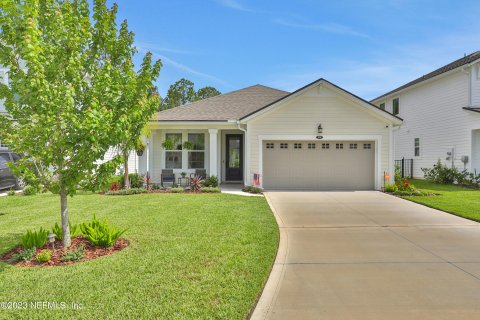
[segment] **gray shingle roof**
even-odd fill
[[[473,62],[480,59],[480,51],[476,51],[464,57],[454,61],[446,65],[427,74],[412,81],[395,89],[380,96],[372,100],[373,101],[377,100],[414,85],[444,73],[465,65]]]
[[[223,121],[239,119],[258,110],[267,105],[289,94],[288,92],[260,85],[255,85],[249,87],[206,99],[201,100],[174,108],[158,112],[154,117],[154,120],[161,121]]]

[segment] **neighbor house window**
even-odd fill
[[[170,169],[182,169],[182,133],[167,133],[165,136],[165,140],[173,141],[173,149],[165,151],[165,168]]]
[[[381,103],[379,106],[380,109],[385,110],[385,103]]]
[[[415,138],[414,141],[414,154],[416,157],[420,156],[420,140],[419,138]]]
[[[399,98],[395,98],[394,100],[393,98],[393,113],[394,115],[398,115],[399,113]]]
[[[192,149],[188,151],[188,169],[205,169],[205,135],[202,133],[188,133],[188,141],[193,145]]]

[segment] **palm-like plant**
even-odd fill
[[[204,181],[201,176],[197,175],[196,175],[190,179],[190,184],[191,190],[195,192],[200,191],[200,190],[202,186]]]

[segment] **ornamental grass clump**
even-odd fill
[[[80,225],[80,229],[84,237],[94,246],[103,247],[105,248],[113,246],[119,238],[127,229],[120,230],[115,227],[105,220],[97,220],[94,214],[94,217],[92,221],[88,223],[83,223]]]

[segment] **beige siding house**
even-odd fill
[[[151,134],[145,141],[147,148],[137,161],[139,173],[149,172],[154,182],[161,183],[162,170],[172,170],[179,177],[182,172],[190,174],[199,169],[205,169],[209,175],[216,175],[222,183],[242,183],[246,185],[256,185],[269,189],[326,190],[366,190],[381,189],[384,183],[384,174],[389,173],[393,177],[392,131],[403,122],[400,118],[385,111],[321,78],[292,93],[257,85],[168,110],[159,112],[150,123]]]
[[[449,166],[454,166],[461,170],[465,169],[472,172],[480,173],[480,50],[459,59],[377,98],[371,102],[401,117],[404,121],[401,127],[394,130],[394,157],[398,160],[404,158],[413,160],[413,176],[423,178],[422,168],[430,168],[439,160]],[[395,111],[393,103],[398,104]]]

